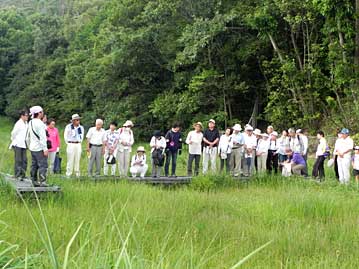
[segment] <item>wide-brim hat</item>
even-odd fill
[[[137,152],[145,152],[145,148],[143,146],[139,146],[137,149]]]
[[[253,127],[251,125],[247,124],[245,127],[245,131],[253,131]]]
[[[266,133],[264,133],[260,134],[261,137],[268,138],[270,136]]]
[[[42,112],[43,110],[41,106],[34,106],[30,108],[30,113],[32,117],[36,114]]]
[[[203,124],[201,122],[197,122],[193,124],[193,127],[198,126],[200,126],[201,129],[203,129]]]
[[[131,120],[127,120],[123,125],[123,127],[133,127],[134,125],[132,121]]]
[[[255,135],[261,135],[261,130],[259,129],[255,129],[253,133]]]
[[[242,129],[241,125],[239,124],[235,124],[232,129],[235,131],[241,131]]]
[[[73,114],[71,118],[71,120],[78,120],[82,118],[78,115],[80,114]]]

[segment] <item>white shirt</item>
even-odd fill
[[[291,150],[295,153],[299,153],[303,154],[304,150],[304,143],[301,137],[297,135],[294,137],[290,137],[289,140],[289,145]]]
[[[323,136],[319,141],[319,145],[317,146],[316,157],[321,156],[323,156],[325,154],[327,147],[327,143],[325,138]]]
[[[84,137],[84,130],[83,126],[79,125],[80,126],[75,126],[72,124],[68,124],[65,128],[64,135],[64,139],[66,143],[71,142],[82,142]]]
[[[277,153],[282,155],[286,155],[286,149],[289,148],[289,137],[285,136],[281,136],[277,141],[278,148]]]
[[[258,156],[263,154],[263,153],[267,154],[269,149],[270,143],[269,139],[265,140],[264,139],[260,139],[257,146],[256,153]]]
[[[267,149],[271,150],[276,151],[278,150],[278,143],[277,139],[273,140],[272,141],[269,137],[268,141],[269,143],[269,148]]]
[[[119,151],[122,152],[125,150],[129,150],[129,152],[131,152],[131,148],[134,143],[134,138],[132,130],[127,130],[123,127],[124,128],[120,128],[118,131],[120,135],[119,142]],[[129,145],[124,145],[121,143],[125,143]]]
[[[146,164],[146,156],[145,154],[141,156],[140,156],[136,154],[132,157],[131,164],[131,166],[142,166]]]
[[[249,148],[256,149],[257,145],[257,140],[256,136],[252,134],[253,135],[249,136],[246,134],[244,134],[244,143],[247,148]]]
[[[306,135],[300,135],[300,139],[302,140],[303,144],[303,153],[301,154],[305,155],[307,154],[309,145],[308,138]]]
[[[151,139],[150,144],[151,150],[151,154],[155,149],[156,148],[162,148],[164,150],[166,147],[166,140],[162,135],[158,140],[154,135]]]
[[[11,142],[10,149],[13,145],[14,146],[21,148],[26,148],[26,137],[28,129],[28,123],[24,121],[21,119],[19,119],[15,124],[11,133]]]
[[[104,142],[106,142],[106,145],[107,149],[115,149],[117,147],[119,139],[119,134],[116,130],[112,131],[109,129],[105,131]]]
[[[353,161],[353,169],[358,170],[359,170],[359,154],[354,154],[352,161]]]
[[[224,134],[220,137],[219,146],[219,153],[223,153],[230,154],[232,151],[233,145],[233,141],[232,136],[228,136]]]
[[[38,152],[41,151],[47,151],[47,145],[46,128],[42,121],[40,119],[36,118],[30,121],[29,126],[29,130],[28,135],[29,133],[29,147],[30,151]],[[37,135],[34,134],[36,133]]]
[[[338,155],[343,153],[344,152],[349,150],[350,151],[345,154],[344,153],[344,158],[350,158],[352,153],[352,150],[354,146],[354,144],[353,140],[349,137],[345,138],[340,138],[336,140],[334,152]],[[338,157],[340,158],[339,155]]]
[[[95,145],[101,145],[104,143],[105,139],[105,135],[106,133],[104,129],[102,128],[99,130],[96,129],[96,127],[91,127],[88,131],[86,137],[88,140],[90,144]]]
[[[188,133],[186,140],[186,144],[190,145],[189,146],[189,154],[196,155],[201,155],[202,151],[202,150],[203,132],[197,132],[194,130]]]

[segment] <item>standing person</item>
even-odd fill
[[[119,136],[118,157],[119,173],[121,177],[125,177],[127,176],[130,164],[131,154],[132,150],[132,146],[134,143],[134,137],[133,132],[131,128],[134,126],[132,121],[128,120],[123,124],[123,127],[119,129]]]
[[[222,173],[225,164],[226,166],[226,173],[230,172],[230,162],[233,145],[232,128],[228,127],[225,132],[220,138],[218,149],[219,149],[220,163],[220,170]]]
[[[256,128],[253,132],[253,135],[255,135],[257,141],[256,148],[258,145],[259,141],[262,137],[262,133],[260,129]],[[257,167],[258,167],[257,162],[258,164],[257,159],[257,154],[255,154],[254,161],[254,166],[256,171],[258,170]]]
[[[339,180],[341,184],[348,184],[350,180],[350,170],[351,154],[354,146],[354,142],[353,141],[349,136],[349,131],[346,127],[341,130],[341,138],[337,139],[335,146],[334,152],[338,156],[337,163],[338,161]]]
[[[152,173],[152,177],[157,178],[161,177],[161,172],[164,162],[164,154],[166,147],[166,139],[162,136],[161,131],[158,130],[154,132],[153,136],[150,141],[151,153]]]
[[[99,176],[101,171],[101,166],[102,156],[104,155],[105,151],[104,140],[105,142],[105,130],[101,127],[103,127],[103,120],[99,119],[96,119],[95,126],[96,127],[91,127],[88,131],[86,136],[87,140],[87,151],[90,157],[89,156],[88,171],[88,175],[92,177],[92,174],[94,163],[96,166],[95,176]]]
[[[307,129],[300,129],[296,131],[297,134],[302,143],[302,151],[301,153],[306,162],[306,165],[305,176],[308,176],[308,167],[307,163],[308,155],[309,143],[307,133],[308,135],[308,133]]]
[[[54,166],[56,155],[59,152],[60,148],[60,138],[58,129],[55,127],[56,123],[55,119],[51,119],[47,122],[49,123],[46,130],[48,135],[47,140],[51,141],[51,148],[48,149],[49,153],[48,154],[49,167],[48,171],[50,175],[54,173]]]
[[[43,115],[43,109],[39,106],[35,106],[30,108],[32,119],[29,124],[29,149],[31,153],[32,160],[31,171],[31,181],[34,186],[46,186],[46,177],[48,165],[47,161],[48,153],[47,145],[46,128],[42,121]]]
[[[220,137],[219,132],[217,128],[215,128],[215,124],[216,124],[214,119],[210,119],[208,123],[208,129],[206,129],[203,135],[203,174],[206,174],[208,170],[208,166],[209,160],[211,163],[211,169],[214,174],[217,170],[216,166],[217,148]]]
[[[269,173],[271,174],[274,169],[274,173],[277,174],[278,172],[278,156],[277,152],[278,148],[277,141],[278,134],[276,131],[272,131],[270,135],[269,136],[269,145],[268,154],[266,162],[266,167]]]
[[[267,132],[269,139],[271,139],[272,134],[274,131],[274,127],[271,125],[270,124],[267,128],[266,132]]]
[[[134,178],[139,174],[142,179],[144,178],[146,173],[148,169],[148,165],[146,163],[146,159],[145,150],[143,146],[139,146],[141,147],[138,147],[137,152],[132,158],[131,162],[130,173],[131,173],[133,178]]]
[[[352,159],[353,173],[357,186],[359,185],[359,146],[355,146],[354,151],[354,155]]]
[[[289,141],[288,132],[285,130],[283,130],[281,136],[277,141],[278,149],[277,151],[279,164],[285,163],[284,162],[287,160],[286,149],[290,148],[289,147]],[[281,164],[280,166],[280,170],[282,168]]]
[[[261,139],[258,142],[257,149],[256,147],[257,165],[257,169],[258,173],[264,173],[266,170],[267,161],[268,157],[269,147],[270,146],[269,135],[265,133],[261,135]]]
[[[202,152],[202,148],[203,134],[202,132],[203,126],[201,122],[198,122],[193,125],[194,130],[190,131],[187,136],[186,140],[186,144],[190,145],[189,146],[189,154],[187,168],[187,174],[188,176],[192,176],[192,167],[193,159],[195,162],[194,172],[195,176],[198,176],[199,172],[199,170],[200,159]]]
[[[300,137],[296,132],[293,127],[288,130],[289,136],[289,147],[292,151],[293,152],[298,153],[302,153],[304,149],[304,146],[302,141]]]
[[[325,158],[326,156],[325,155],[327,151],[327,142],[324,136],[325,136],[323,131],[318,131],[317,134],[317,138],[319,141],[316,152],[316,159],[315,163],[313,167],[312,174],[313,177],[316,178],[319,176],[320,181],[324,180],[325,176],[324,165]]]
[[[180,129],[180,125],[177,123],[173,124],[171,131],[170,129],[165,136],[166,142],[166,153],[165,172],[165,176],[168,177],[169,175],[169,166],[172,159],[171,176],[172,177],[176,177],[176,166],[177,158],[178,154],[181,154],[182,144],[182,139]]]
[[[66,177],[70,177],[74,171],[76,176],[80,176],[80,162],[82,149],[81,144],[83,140],[84,136],[84,128],[80,125],[80,121],[81,117],[77,114],[73,114],[71,119],[71,123],[65,127],[64,136],[65,143],[67,144],[67,160]]]
[[[111,122],[108,130],[106,130],[104,138],[105,149],[104,160],[104,175],[106,176],[108,175],[109,165],[111,168],[111,176],[115,176],[116,172],[117,156],[118,147],[119,139],[119,134],[117,130],[117,122]]]
[[[242,171],[242,157],[243,153],[244,137],[242,133],[239,132],[243,129],[242,128],[240,124],[235,124],[232,129],[233,129],[232,139],[233,143],[233,146],[232,150],[230,163],[231,165],[231,174],[236,177],[240,176],[243,172]]]
[[[339,181],[339,177],[338,164],[338,155],[334,152],[333,151],[334,159],[334,169],[335,175],[337,180]],[[340,134],[340,129],[338,129],[337,132],[337,139],[341,138],[342,136],[341,132]]]
[[[28,130],[28,117],[29,115],[27,111],[21,111],[19,120],[15,124],[11,133],[11,140],[10,149],[13,148],[15,157],[14,174],[15,178],[22,181],[26,177],[27,163],[26,147],[27,148],[26,142],[26,138]]]
[[[246,125],[245,130],[244,138],[245,142],[244,147],[244,156],[245,160],[244,169],[244,176],[248,177],[249,176],[253,175],[253,174],[255,170],[254,162],[256,153],[257,143],[257,139],[255,135],[253,133],[253,127],[249,125]]]

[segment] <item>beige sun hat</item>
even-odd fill
[[[143,146],[139,146],[137,149],[137,152],[145,152],[145,148]]]
[[[193,127],[198,126],[200,126],[202,130],[203,128],[203,124],[201,122],[197,122],[193,124]]]
[[[235,124],[232,129],[235,131],[241,131],[242,129],[241,125],[239,124]]]
[[[132,121],[131,120],[127,120],[123,125],[123,127],[133,127],[134,125]]]
[[[253,134],[256,135],[261,135],[261,130],[257,128],[257,129],[254,130]]]
[[[78,115],[80,114],[73,114],[71,118],[71,120],[78,120],[82,118]]]

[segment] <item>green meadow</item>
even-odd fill
[[[356,185],[340,186],[333,177],[332,171],[327,170],[327,181],[322,183],[301,179],[263,176],[244,181],[232,179],[224,175],[200,176],[187,186],[163,187],[114,180],[94,181],[90,179],[66,180],[57,176],[50,178],[50,182],[60,185],[63,191],[61,195],[46,195],[36,199],[28,197],[21,199],[2,181],[0,188],[0,268],[170,268],[359,268],[358,250],[359,246],[359,193]],[[0,171],[12,174],[13,154],[8,148],[11,123],[4,119],[0,119]],[[186,152],[180,157],[178,175],[184,174],[186,158]],[[87,161],[83,153],[82,168],[85,173]]]

